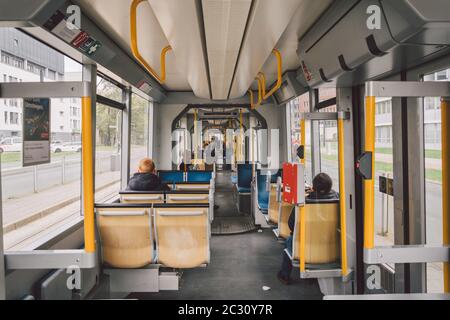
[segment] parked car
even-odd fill
[[[0,153],[7,152],[21,152],[22,150],[22,138],[18,137],[8,137],[0,141]]]
[[[55,153],[66,152],[81,152],[82,149],[81,142],[68,142],[70,143],[54,144],[51,147],[51,151]]]

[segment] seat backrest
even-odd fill
[[[150,192],[139,192],[127,191],[123,191],[119,193],[120,197],[120,202],[123,203],[138,203],[143,204],[160,203],[164,203],[165,195],[164,197],[164,192],[160,191]]]
[[[170,170],[168,171],[158,171],[158,175],[160,178],[162,183],[171,184],[180,182],[184,182],[184,172],[182,171],[174,171]]]
[[[237,173],[237,184],[239,188],[251,188],[252,174],[252,165],[250,164],[238,164]]]
[[[185,269],[198,267],[209,263],[210,259],[209,232],[208,204],[189,204],[183,205],[168,204],[164,205],[154,205],[154,219],[157,249],[157,259],[159,263],[167,267]]]
[[[338,262],[340,253],[339,235],[338,231],[339,227],[339,200],[308,200],[305,207],[306,212],[305,249],[305,262],[309,264],[324,264]],[[294,259],[299,260],[300,244],[300,220],[298,216],[296,218],[295,232],[294,236],[296,240],[294,246]]]
[[[279,237],[285,239],[286,239],[291,235],[291,231],[288,224],[289,218],[295,206],[291,204],[283,201],[280,204],[278,226]]]
[[[190,204],[205,203],[209,203],[209,192],[207,191],[194,191],[190,190],[192,191],[175,191],[167,192],[166,195],[166,203],[170,203],[175,204],[175,203],[182,204]]]
[[[102,249],[103,262],[108,265],[115,268],[141,268],[153,262],[153,245],[151,217],[151,206],[134,205],[112,204],[110,205],[96,205],[98,231],[100,236],[100,242]]]
[[[268,204],[269,198],[269,191],[267,190],[267,186],[268,186],[267,182],[271,177],[266,170],[262,170],[258,169],[257,172],[257,189],[258,193],[257,194],[258,204],[259,204],[263,203]]]
[[[209,183],[212,178],[212,171],[189,171],[187,174],[187,182],[200,182]]]
[[[194,190],[198,191],[202,191],[209,190],[211,186],[211,184],[210,183],[196,182],[186,182],[182,183],[179,183],[175,184],[175,190],[178,191],[190,191],[190,190],[194,191]]]

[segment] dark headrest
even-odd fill
[[[339,204],[339,199],[312,199],[306,198],[306,204]]]

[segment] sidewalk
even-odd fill
[[[21,198],[6,200],[3,203],[3,220],[4,232],[6,233],[19,228],[29,223],[45,216],[57,210],[65,207],[75,202],[80,200],[80,195],[81,185],[80,181],[76,181],[63,185],[57,186],[38,193],[30,194]],[[98,190],[118,182],[118,174],[104,173],[96,177],[96,189]]]
[[[425,165],[426,169],[430,169],[441,170],[442,168],[442,160],[440,159],[425,158]],[[376,153],[375,157],[376,161],[386,163],[392,163],[393,159],[392,155],[388,154]]]

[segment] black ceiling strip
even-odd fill
[[[337,97],[333,98],[320,102],[316,105],[316,109],[319,110],[329,107],[334,106],[337,104],[337,99],[335,98]]]
[[[118,102],[109,98],[99,95],[97,95],[97,103],[105,105],[109,107],[110,107],[121,110],[122,111],[126,109],[126,105],[124,103]]]

